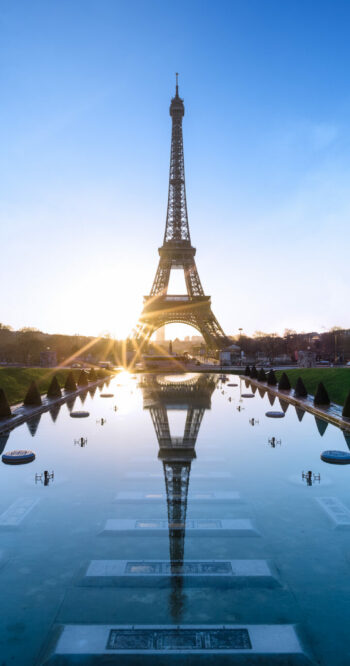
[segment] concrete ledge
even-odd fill
[[[186,536],[208,536],[213,535],[217,536],[221,535],[230,536],[260,536],[249,519],[189,519],[184,523],[177,523],[169,524],[168,520],[160,519],[147,519],[143,520],[127,519],[108,519],[101,534],[105,535],[150,536],[168,536],[170,528],[175,536],[177,531],[180,536],[186,531]]]
[[[275,587],[280,585],[275,569],[265,560],[246,559],[248,560],[186,560],[182,562],[171,562],[167,560],[92,560],[89,564],[84,577],[80,584],[87,586],[116,586],[123,587],[138,586],[167,587],[172,585],[175,577],[181,579],[181,584],[190,587],[200,586],[207,587],[211,586],[229,588],[234,587],[238,588],[258,586],[267,587]]]
[[[350,436],[350,419],[342,418],[342,407],[332,402],[328,408],[323,408],[314,405],[314,396],[309,394],[306,398],[297,398],[292,394],[293,388],[289,391],[281,391],[277,388],[269,385],[265,382],[263,382],[240,375],[241,379],[248,381],[254,386],[261,388],[267,391],[271,394],[293,405],[311,413],[320,418],[335,425],[343,430],[348,431]]]

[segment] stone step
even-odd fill
[[[317,497],[316,500],[321,506],[331,520],[333,524],[336,529],[350,529],[350,512],[348,508],[336,497]]]
[[[39,498],[29,498],[21,497],[11,504],[9,508],[0,515],[0,528],[14,528],[20,525],[20,524],[29,513],[39,502]]]
[[[232,501],[237,502],[241,501],[239,491],[206,491],[204,492],[189,492],[187,499],[187,503],[194,502],[230,502]],[[167,501],[167,497],[165,492],[143,492],[121,491],[115,496],[115,501],[120,502],[134,503],[148,501],[146,502],[162,503]]]
[[[185,523],[179,522],[169,524],[167,519],[147,519],[143,520],[127,519],[108,519],[105,524],[102,534],[107,535],[126,535],[130,536],[135,535],[160,536],[169,534],[169,529],[180,534],[185,530],[187,536],[208,536],[212,535],[239,536],[260,536],[250,519],[241,518],[239,519],[188,519]]]
[[[155,479],[160,479],[164,480],[164,472],[152,472],[146,473],[143,471],[132,471],[125,474],[126,479],[142,480]],[[190,476],[191,480],[196,479],[232,479],[232,475],[226,471],[220,472],[201,472],[191,472]]]
[[[84,659],[84,664],[94,664],[99,661],[118,664],[155,663],[157,659],[174,657],[186,659],[187,656],[200,657],[201,664],[204,657],[215,657],[215,664],[218,659],[225,658],[225,663],[258,664],[278,664],[279,666],[310,663],[303,649],[294,625],[258,625],[248,624],[246,625],[128,625],[64,625],[48,660],[62,664],[69,660]]]
[[[274,587],[280,584],[274,567],[267,560],[188,560],[184,562],[172,563],[168,560],[132,560],[91,560],[81,584],[92,586],[168,586],[172,584],[172,579],[178,577],[187,586],[208,586],[240,587],[255,586]]]

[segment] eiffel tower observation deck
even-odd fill
[[[135,335],[139,350],[148,342],[154,331],[166,324],[175,323],[183,323],[194,327],[201,333],[209,350],[220,350],[230,345],[231,341],[224,333],[211,308],[211,297],[205,294],[200,280],[195,261],[196,250],[191,243],[187,209],[184,162],[182,122],[185,113],[183,99],[179,97],[178,76],[176,74],[176,91],[170,105],[170,115],[172,119],[172,131],[168,199],[166,223],[163,244],[158,250],[160,258],[155,278],[149,295],[144,297],[144,306]],[[167,294],[171,270],[175,269],[184,270],[187,294]]]

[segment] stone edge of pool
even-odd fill
[[[34,417],[47,411],[54,405],[61,405],[71,398],[88,391],[92,388],[96,387],[106,382],[106,378],[101,378],[95,382],[91,382],[88,386],[80,387],[73,391],[66,392],[64,395],[59,398],[52,398],[42,397],[42,405],[33,407],[21,405],[14,409],[11,417],[0,419],[0,435],[8,432]]]
[[[314,405],[314,401],[313,396],[309,394],[307,398],[298,398],[291,394],[292,389],[289,391],[282,391],[275,387],[259,381],[243,375],[239,375],[240,379],[247,381],[253,386],[263,389],[273,395],[297,407],[300,407],[320,418],[329,422],[350,434],[350,419],[343,418],[341,413],[342,409],[340,406],[335,403],[331,403],[329,407],[322,408]]]

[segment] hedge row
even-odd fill
[[[262,382],[267,381],[267,385],[277,385],[277,380],[274,372],[272,369],[268,372],[267,377],[263,367],[258,371],[254,365],[251,369],[248,365],[245,370],[245,376],[253,379],[257,379]],[[322,381],[318,384],[314,399],[314,404],[318,406],[323,406],[325,407],[330,405],[330,399],[327,391]],[[303,381],[300,376],[297,380],[294,391],[294,395],[299,398],[306,398],[308,393]],[[287,374],[283,372],[278,383],[278,390],[290,391],[292,387]],[[350,392],[349,392],[342,411],[342,417],[350,418]]]
[[[88,386],[90,383],[95,382],[99,379],[107,378],[108,374],[104,369],[98,369],[96,373],[93,367],[88,374],[84,369],[80,371],[77,382],[76,382],[73,371],[70,371],[64,384],[64,388],[67,392],[71,392],[77,390],[77,385],[80,387]],[[32,381],[24,398],[23,403],[26,406],[40,406],[42,403],[42,398],[37,383]],[[0,387],[0,418],[7,418],[11,416],[11,409],[4,390]],[[56,375],[54,375],[47,391],[47,398],[57,398],[62,396],[61,388]]]

